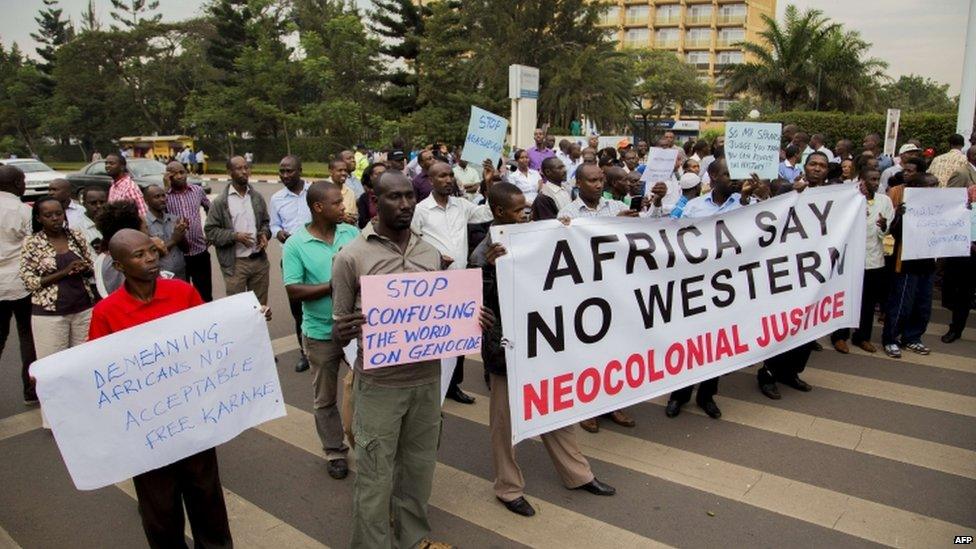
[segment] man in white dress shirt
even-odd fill
[[[454,195],[456,185],[451,167],[444,162],[435,162],[426,170],[432,186],[431,194],[417,204],[411,226],[412,230],[421,235],[422,239],[440,250],[446,269],[463,269],[467,267],[468,249],[468,224],[489,222],[493,220],[493,214],[487,204],[478,206],[468,200]],[[459,386],[463,379],[463,357],[459,357],[447,393],[447,397],[464,404],[472,404],[475,399],[462,391]]]

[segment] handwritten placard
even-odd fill
[[[366,276],[361,277],[362,311],[366,318],[362,337],[364,369],[387,367],[428,360],[459,356],[480,351],[482,336],[479,320],[482,298],[482,281],[480,268],[446,271]]]
[[[501,157],[508,124],[507,119],[475,106],[472,106],[467,133],[461,158],[470,164],[479,167],[487,159],[495,162]]]
[[[967,188],[906,188],[904,196],[905,208],[902,232],[903,245],[902,260],[969,256],[971,233],[971,212],[967,208]]]
[[[646,166],[641,179],[643,181],[652,184],[659,182],[666,182],[671,179],[674,172],[679,150],[677,147],[667,148],[653,147],[648,150]]]
[[[230,440],[248,428],[286,414],[266,322],[256,298],[251,292],[228,297],[100,338],[37,361],[31,366],[31,373],[37,380],[37,394],[72,479],[79,490],[99,488],[169,464]]]
[[[725,155],[731,179],[748,179],[752,173],[756,173],[760,178],[773,179],[778,176],[779,152],[782,124],[766,123],[728,122],[726,128]]]

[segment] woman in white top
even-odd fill
[[[541,187],[542,181],[541,176],[538,171],[529,168],[529,159],[528,152],[524,149],[520,149],[516,151],[514,158],[518,167],[508,175],[509,182],[517,186],[524,193],[527,205],[531,206]]]

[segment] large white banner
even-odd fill
[[[38,397],[76,488],[86,490],[99,488],[168,464],[230,440],[248,428],[286,414],[266,321],[255,296],[251,292],[232,296],[146,323],[41,359],[32,365],[31,374],[36,378]]]
[[[492,236],[509,250],[497,263],[501,312],[505,340],[514,442],[649,399],[755,363],[843,327],[857,326],[864,266],[866,202],[853,184],[809,189],[802,193],[792,193],[715,217],[696,219],[587,218],[573,220],[568,228],[557,221],[492,227]]]

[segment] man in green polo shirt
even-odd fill
[[[340,249],[359,235],[358,231],[354,226],[343,223],[345,212],[342,193],[336,185],[327,181],[317,181],[307,189],[307,202],[313,220],[288,238],[283,247],[283,279],[289,299],[302,302],[302,330],[306,352],[313,372],[314,402],[314,415],[318,434],[326,454],[329,476],[338,479],[346,478],[348,471],[347,456],[348,448],[343,439],[343,430],[337,400],[337,383],[340,360],[344,349],[332,338],[333,318],[332,287],[331,283],[333,257]]]

